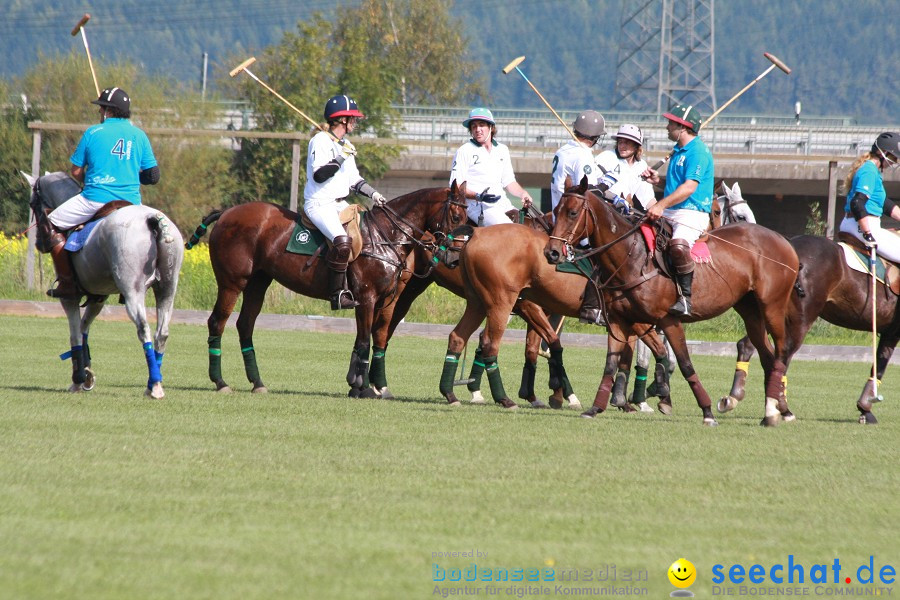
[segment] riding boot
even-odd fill
[[[331,309],[335,310],[355,308],[359,305],[348,288],[347,283],[347,268],[351,252],[351,237],[343,235],[334,237],[333,246],[329,251],[326,258],[329,271],[329,281]]]
[[[600,300],[597,287],[590,278],[586,285],[580,310],[579,317],[580,322],[590,324],[594,324],[606,327],[607,323],[600,307]]]
[[[669,254],[675,274],[679,296],[668,312],[680,316],[688,316],[691,312],[691,304],[692,284],[694,265],[691,255],[691,247],[685,240],[677,239],[671,241],[669,245]]]
[[[52,244],[50,251],[57,275],[57,287],[47,291],[47,295],[54,298],[75,298],[79,297],[68,253],[64,248],[65,244],[65,237],[59,231],[55,231],[51,238]]]

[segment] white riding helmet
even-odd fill
[[[641,129],[637,126],[632,124],[622,124],[613,138],[622,138],[631,140],[642,146],[643,144],[643,137]]]

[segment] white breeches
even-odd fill
[[[876,253],[890,261],[895,262],[900,262],[900,236],[890,230],[881,228],[880,219],[875,217],[867,217],[870,229],[877,244],[877,248]],[[857,221],[852,217],[845,217],[841,222],[839,230],[852,235],[861,241],[863,240]]]
[[[339,214],[350,205],[344,200],[313,200],[304,202],[303,210],[306,215],[329,240],[333,241],[336,236],[347,235],[340,221]]]
[[[673,230],[672,239],[681,239],[685,240],[692,246],[705,231],[709,224],[709,213],[699,211],[690,209],[665,209],[662,215],[673,224]]]
[[[91,219],[105,203],[91,201],[78,194],[65,202],[58,207],[49,214],[49,220],[59,230],[64,231],[77,226]]]

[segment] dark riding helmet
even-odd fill
[[[605,128],[605,119],[600,113],[592,110],[587,110],[580,114],[573,123],[573,129],[575,133],[587,138],[597,138],[606,133]]]
[[[365,115],[359,111],[357,103],[347,95],[336,95],[329,99],[325,105],[324,114],[325,121],[330,121],[342,117],[350,117],[365,118]]]
[[[872,148],[872,153],[880,156],[888,154],[894,155],[895,162],[900,159],[900,133],[894,132],[884,132],[877,137]]]
[[[97,100],[91,101],[91,103],[101,106],[115,108],[122,112],[128,112],[130,109],[130,99],[125,91],[117,87],[104,89]]]

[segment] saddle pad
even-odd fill
[[[81,250],[90,237],[90,236],[97,224],[101,222],[100,220],[87,222],[83,228],[77,230],[69,234],[65,244],[64,249],[70,252],[76,252]]]
[[[696,263],[706,263],[712,261],[711,253],[706,241],[697,240],[694,244],[691,250],[691,256]],[[640,229],[648,248],[648,252],[653,255],[655,251],[655,241],[656,233],[653,227],[645,223],[643,223]]]
[[[577,274],[582,276],[588,278],[593,271],[593,267],[589,258],[582,258],[574,262],[568,262],[568,261],[560,263],[556,266],[556,271],[559,272]]]
[[[842,241],[838,243],[844,252],[846,265],[852,269],[862,273],[869,274],[870,272],[868,266],[869,256],[851,247]],[[876,257],[876,279],[884,284],[884,279],[886,270],[884,260],[880,257]]]
[[[318,229],[310,229],[299,220],[295,222],[295,226],[286,248],[286,252],[297,254],[310,256],[314,255],[319,247],[328,241],[325,237]]]
[[[355,204],[350,204],[347,208],[343,209],[339,214],[340,221],[351,240],[351,252],[350,261],[352,262],[360,253],[362,249],[363,243],[360,227],[360,223],[365,209],[361,205]],[[316,226],[310,221],[305,213],[301,211],[298,224],[302,223],[305,228],[310,231],[315,231],[321,235]],[[326,241],[330,248],[331,243],[322,236],[322,239]],[[306,254],[306,252],[294,252],[301,254]],[[291,247],[290,241],[288,247]]]

